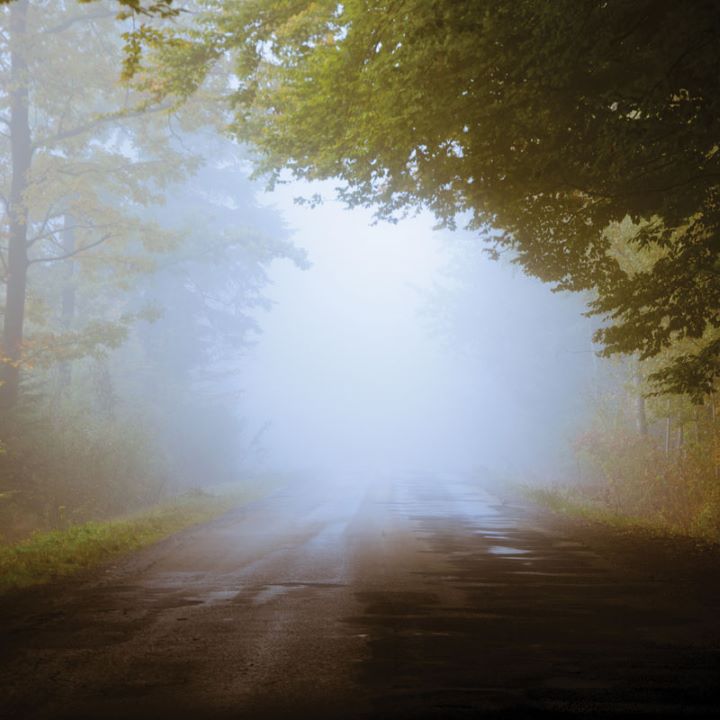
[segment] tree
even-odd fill
[[[0,226],[0,283],[16,288],[23,281],[19,302],[0,303],[0,318],[17,318],[15,358],[6,364],[5,404],[0,415],[0,495],[7,500],[0,509],[5,530],[24,515],[40,518],[44,527],[126,511],[157,500],[165,489],[234,475],[248,443],[242,443],[236,377],[219,377],[221,371],[237,369],[218,362],[243,353],[255,328],[253,314],[270,303],[262,295],[268,265],[279,256],[304,266],[304,255],[292,246],[275,212],[253,203],[255,188],[247,180],[248,163],[230,139],[218,137],[218,126],[227,121],[227,112],[200,92],[180,109],[118,82],[123,58],[121,26],[117,24],[114,2],[78,7],[74,1],[19,0],[0,10],[0,196],[5,204]],[[227,75],[221,68],[216,76],[206,76],[203,93],[226,89]],[[11,162],[17,152],[30,146],[22,172]],[[8,261],[9,240],[23,262]],[[9,78],[13,60],[17,77]]]
[[[110,358],[117,371],[119,396],[129,398],[132,405],[142,405],[157,418],[159,443],[172,456],[175,479],[197,484],[197,477],[225,478],[237,475],[239,463],[247,461],[250,438],[243,438],[241,360],[259,333],[258,316],[272,307],[264,293],[269,265],[283,258],[299,268],[307,268],[306,254],[287,241],[288,232],[275,210],[256,204],[256,186],[247,180],[248,165],[246,153],[228,139],[206,131],[183,135],[182,143],[209,160],[195,174],[170,189],[167,204],[149,209],[153,220],[182,238],[177,247],[158,261],[155,272],[139,277],[133,297],[127,297],[127,312],[136,313],[148,302],[159,309],[160,317],[154,322],[137,324],[128,343]],[[122,368],[137,367],[138,371],[124,378]]]
[[[34,288],[28,282],[30,272],[47,265],[84,256],[108,282],[116,282],[147,265],[147,254],[169,248],[174,239],[166,232],[140,218],[137,209],[160,198],[162,187],[191,168],[194,161],[168,144],[167,117],[158,117],[165,107],[146,103],[117,84],[120,48],[114,28],[113,14],[82,10],[68,17],[65,2],[52,6],[19,0],[4,11],[0,57],[10,78],[0,93],[1,119],[8,131],[0,139],[0,181],[5,210],[7,248],[3,255],[6,296],[3,327],[0,401],[6,409],[17,403],[21,365],[53,352],[61,359],[81,355],[100,345],[116,346],[123,337],[128,318],[118,316],[91,323],[81,331],[66,326],[63,333],[37,333],[30,343],[26,337],[28,300],[33,301]],[[55,59],[61,55],[64,61],[60,67]]]
[[[339,194],[351,205],[374,206],[380,218],[392,218],[428,206],[446,226],[468,217],[471,229],[494,227],[494,248],[512,248],[525,271],[564,289],[598,293],[590,309],[608,322],[596,334],[608,353],[635,353],[650,359],[679,340],[691,339],[695,346],[654,376],[659,391],[707,393],[720,372],[720,343],[713,333],[720,325],[720,201],[720,149],[716,119],[720,110],[720,5],[712,0],[555,0],[404,0],[350,0],[346,2],[299,0],[231,0],[209,4],[209,13],[181,45],[170,47],[158,71],[170,92],[189,92],[201,66],[234,51],[238,84],[231,98],[236,112],[233,130],[239,138],[252,139],[260,153],[259,168],[277,178],[284,169],[302,178],[339,178]],[[629,276],[608,251],[607,226],[626,217],[644,223],[631,242],[663,251],[654,266]]]

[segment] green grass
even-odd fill
[[[188,493],[172,501],[131,516],[103,522],[90,522],[51,532],[38,532],[18,544],[0,546],[0,593],[46,583],[91,568],[118,556],[152,544],[185,528],[205,522],[231,509],[261,496],[274,488],[251,486],[236,488],[218,495],[201,492]]]

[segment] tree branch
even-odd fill
[[[130,112],[124,111],[120,111],[101,116],[93,120],[66,131],[60,132],[48,137],[39,139],[33,143],[33,150],[43,147],[47,147],[57,143],[83,134],[106,123],[127,119],[131,119],[166,110],[173,106],[169,103],[165,103],[151,108],[143,108]]]
[[[41,234],[34,236],[27,244],[29,248],[31,246],[36,242],[40,240],[51,238],[58,234],[69,230],[84,229],[99,229],[104,226],[100,226],[91,224],[84,224],[79,223],[72,225],[64,225],[54,230],[50,230]],[[59,214],[52,217],[59,217],[63,214]]]
[[[36,258],[28,261],[28,266],[33,264],[60,261],[71,258],[90,249],[98,246],[107,240],[112,237],[112,233],[108,233],[96,241],[90,243],[71,252],[48,258]]]
[[[52,214],[55,208],[55,204],[51,203],[47,210],[38,232],[39,234],[27,240],[26,245],[29,248],[37,241],[48,235],[43,233],[51,220],[57,217],[60,217],[61,213]],[[50,231],[54,234],[55,231]]]

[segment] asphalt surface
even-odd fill
[[[351,718],[714,717],[720,717],[720,602],[712,588],[716,578],[697,584],[668,580],[648,568],[633,570],[620,566],[526,508],[504,504],[463,478],[412,477],[380,482],[336,481],[295,486],[140,552],[83,579],[6,599],[0,606],[0,715],[4,718],[220,718]]]

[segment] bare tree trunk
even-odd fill
[[[101,357],[96,360],[94,368],[94,380],[96,399],[99,411],[109,420],[114,420],[117,401],[112,376],[106,359]]]
[[[720,479],[720,463],[717,462],[718,455],[717,448],[717,434],[716,425],[717,417],[716,410],[715,393],[710,394],[711,422],[712,444],[713,452],[713,456],[715,459],[715,475],[716,479]]]
[[[648,433],[648,429],[645,397],[642,393],[642,385],[643,381],[642,372],[639,361],[635,362],[635,371],[634,375],[636,390],[636,418],[637,430],[642,437],[646,437]]]
[[[75,266],[72,257],[64,261],[63,284],[61,299],[61,323],[63,330],[71,330],[74,321],[76,301],[76,294],[74,282],[74,276]],[[69,255],[75,251],[76,247],[75,233],[73,228],[74,220],[71,213],[67,212],[64,216],[64,227],[62,233],[62,249],[64,254]],[[61,363],[59,367],[59,384],[61,388],[66,387],[72,383],[72,363],[67,360]]]
[[[25,203],[25,196],[28,185],[32,153],[31,135],[29,121],[28,67],[24,54],[27,23],[27,0],[18,0],[10,5],[10,40],[11,46],[10,61],[11,67],[9,96],[10,108],[11,183],[8,201],[9,228],[5,314],[2,338],[2,366],[0,392],[0,407],[7,410],[16,404],[19,390],[21,353],[22,349],[28,265],[27,248],[28,209]]]

